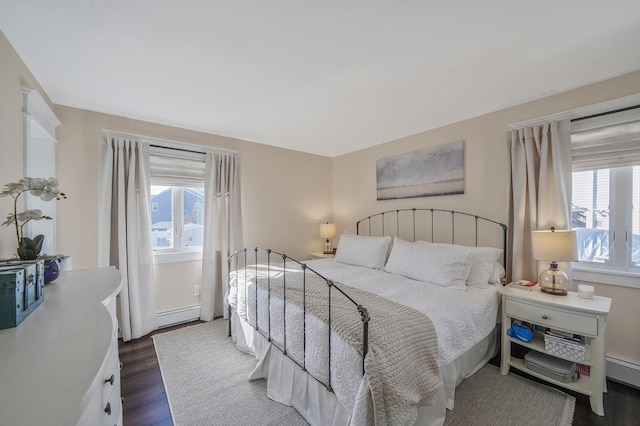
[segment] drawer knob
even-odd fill
[[[110,383],[108,384],[113,385],[115,381],[115,375],[112,374],[109,379],[107,379],[103,382],[106,383]]]
[[[111,415],[111,407],[110,403],[106,403],[108,404],[106,405],[104,411],[107,415]]]
[[[545,314],[543,314],[542,317],[542,319],[549,319],[549,317]]]

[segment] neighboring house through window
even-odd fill
[[[170,249],[175,252],[193,249],[201,249],[203,241],[203,189],[194,187],[151,185],[152,211],[151,217],[152,227],[152,249]]]

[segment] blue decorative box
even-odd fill
[[[28,262],[12,262],[0,264],[0,329],[16,327],[32,312],[44,301],[44,262],[41,260]]]

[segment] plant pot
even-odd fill
[[[52,282],[57,279],[60,274],[60,269],[59,262],[58,258],[54,258],[50,259],[44,259],[44,283],[47,284]]]

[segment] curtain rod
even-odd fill
[[[631,106],[610,111],[594,114],[589,115],[569,120],[572,122],[575,122],[588,119],[599,117],[626,111],[640,108],[640,105],[634,105],[636,106]]]
[[[193,150],[182,148],[167,146],[158,145],[154,144],[150,144],[150,147],[156,148],[160,148],[165,149],[191,153],[198,154],[205,154],[205,152],[201,151]]]
[[[601,114],[634,106],[640,106],[640,93],[626,96],[619,98],[569,110],[545,116],[510,124],[508,125],[508,129],[512,130],[527,126],[538,125],[548,121],[558,121],[567,119],[573,121],[593,115]]]
[[[183,142],[168,140],[146,136],[138,135],[115,131],[107,130],[103,130],[103,135],[139,139],[139,140],[149,142],[150,146],[154,147],[194,153],[199,154],[205,154],[208,152],[214,152],[224,154],[238,154],[238,151],[229,149],[211,147],[203,145],[199,145]]]

